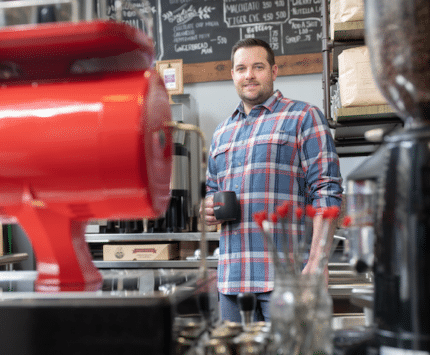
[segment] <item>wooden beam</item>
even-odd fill
[[[227,80],[231,80],[231,63],[228,59],[227,61],[221,61],[201,63],[184,64],[184,83],[189,84],[189,83],[206,82]],[[322,53],[312,53],[308,54],[290,55],[283,56],[279,56],[275,58],[277,64],[279,68],[278,76],[296,75],[318,73],[322,73]]]

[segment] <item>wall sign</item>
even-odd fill
[[[175,60],[157,61],[156,64],[156,70],[160,75],[164,82],[166,88],[169,95],[169,99],[170,103],[174,103],[173,102],[170,95],[183,94],[183,63],[182,59],[173,59]]]
[[[235,42],[240,39],[253,37],[262,39],[270,44],[275,53],[280,75],[287,75],[322,72],[321,37],[321,0],[269,0],[265,1],[221,0],[149,0],[150,8],[154,21],[153,30],[157,61],[177,59],[182,59],[184,64],[184,83],[223,80],[231,80],[230,51]],[[142,22],[135,10],[124,6],[123,11],[123,21],[137,28],[142,28]],[[138,11],[147,11],[140,0],[130,0]],[[114,6],[109,6],[108,15],[114,18]]]

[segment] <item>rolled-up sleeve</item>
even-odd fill
[[[326,119],[320,110],[315,107],[311,107],[303,114],[299,131],[299,137],[302,167],[309,191],[308,192],[310,201],[315,208],[320,208],[332,206],[340,206],[342,199],[342,180],[340,172],[339,160],[331,133]]]

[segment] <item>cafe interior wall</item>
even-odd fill
[[[184,93],[189,95],[194,107],[193,111],[206,138],[208,150],[214,130],[217,125],[229,116],[237,106],[239,99],[231,79],[227,81],[220,81],[186,84],[184,86]],[[280,76],[275,80],[274,88],[280,90],[284,96],[293,99],[304,101],[316,106],[323,111],[323,97],[322,76],[321,72],[315,74]],[[365,157],[344,157],[340,159],[341,176],[345,179],[348,175]]]

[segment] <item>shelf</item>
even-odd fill
[[[373,143],[365,141],[366,142],[359,142],[355,141],[345,145],[345,142],[339,142],[335,140],[336,148],[337,153],[340,158],[345,157],[352,157],[367,156],[375,152],[380,145],[379,143]]]
[[[153,241],[167,242],[168,241],[201,241],[201,232],[192,232],[188,233],[151,233],[123,234],[108,234],[86,233],[85,238],[87,243],[97,243],[120,242],[130,242]],[[208,241],[218,241],[220,234],[216,232],[209,232],[205,234]]]
[[[8,254],[3,256],[0,256],[0,266],[16,263],[23,261],[28,259],[29,255],[26,253],[16,253],[12,254]]]
[[[336,23],[334,25],[334,41],[355,41],[364,40],[364,21],[350,21],[352,22]]]
[[[384,133],[387,133],[402,126],[403,122],[389,105],[374,105],[374,106],[352,107],[340,108],[335,113],[335,117],[336,127],[334,135],[335,140],[339,141],[339,146],[342,141],[344,146],[350,144],[355,140],[357,144],[364,140],[364,135],[366,131],[377,128],[383,129]]]
[[[395,122],[402,122],[401,120],[391,106],[387,105],[372,105],[368,106],[343,107],[338,109],[334,113],[334,120],[338,123],[347,123],[359,122],[361,125],[364,121],[371,122],[383,120],[389,120]]]
[[[385,134],[394,130],[402,127],[403,123],[401,120],[389,105],[371,105],[373,106],[351,107],[347,107],[339,108],[335,113],[336,128],[334,132],[334,136],[337,152],[340,157],[351,156],[365,156],[371,154],[380,146],[380,142],[370,142],[365,139],[365,132],[378,128],[383,130]]]
[[[94,261],[95,266],[100,269],[139,269],[143,268],[152,269],[157,269],[161,268],[170,269],[175,269],[200,268],[200,260],[166,260],[160,261],[154,260],[156,261]],[[218,260],[214,259],[210,260],[210,259],[206,261],[207,267],[212,268],[217,268]]]

